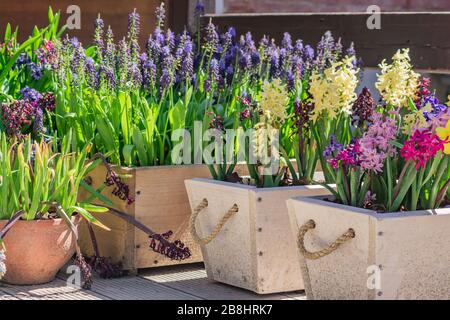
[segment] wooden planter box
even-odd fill
[[[171,239],[179,239],[189,247],[192,253],[191,258],[181,261],[175,261],[152,251],[149,247],[149,239],[147,235],[130,224],[108,213],[94,214],[99,220],[111,229],[109,232],[95,226],[94,227],[101,256],[110,257],[113,262],[121,262],[124,269],[134,273],[137,269],[144,268],[198,262],[203,261],[200,248],[191,238],[187,228],[191,211],[183,180],[199,177],[210,178],[210,173],[206,165],[185,165],[181,166],[163,166],[157,167],[123,168],[115,167],[114,170],[118,173],[130,175],[132,178],[122,179],[130,186],[130,194],[136,199],[132,206],[112,195],[113,187],[106,187],[102,194],[111,199],[119,210],[125,212],[156,232],[164,233],[172,229],[173,233]],[[82,224],[80,231],[80,242],[83,253],[93,255],[92,243],[86,225]],[[99,166],[89,175],[92,180],[92,186],[97,189],[104,183],[106,175],[106,167]],[[246,165],[238,165],[236,169],[240,174],[246,174]],[[85,199],[91,196],[81,187],[80,198]],[[95,203],[103,205],[98,199]]]
[[[345,242],[333,252],[316,260],[305,258],[305,254],[300,255],[300,263],[303,268],[306,292],[309,299],[450,299],[450,208],[434,210],[380,214],[373,211],[323,201],[319,198],[299,198],[287,201],[294,234],[298,234],[299,228],[311,219],[315,222],[315,228],[307,232],[304,238],[304,246],[309,252],[323,249],[350,228],[354,229],[355,237]]]
[[[200,237],[204,237],[210,233],[224,215],[235,203],[238,207],[238,211],[226,223],[215,239],[202,247],[207,274],[210,279],[246,289],[262,294],[300,290],[304,288],[298,261],[298,253],[296,243],[290,228],[289,220],[285,201],[289,198],[301,195],[324,195],[329,193],[325,188],[318,186],[281,187],[273,188],[256,188],[252,186],[216,181],[208,179],[194,179],[185,181],[192,210],[194,210],[203,199],[207,199],[209,205],[198,214],[196,229]]]

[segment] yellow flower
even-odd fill
[[[284,85],[282,84],[280,79],[275,79],[271,82],[265,82],[263,85],[261,94],[260,105],[264,115],[270,124],[280,123],[284,122],[287,116],[286,108],[288,103],[288,93]]]
[[[411,63],[410,65],[409,49],[403,49],[396,52],[392,58],[392,64],[388,65],[384,59],[379,66],[381,69],[381,73],[378,77],[377,81],[375,85],[384,100],[390,105],[400,107],[407,107],[409,97],[414,100],[419,83],[419,74],[414,72]]]
[[[355,90],[358,84],[358,79],[357,74],[359,70],[353,67],[354,57],[347,57],[341,61],[334,63],[321,74],[314,70],[311,76],[310,87],[311,99],[315,106],[311,117],[315,122],[319,116],[323,114],[328,114],[331,118],[335,118],[337,114],[342,112],[350,114],[353,103],[357,97]]]
[[[420,110],[418,110],[412,113],[406,114],[403,118],[403,125],[402,130],[404,134],[410,135],[414,130],[415,129],[425,128],[429,126],[424,114],[425,112],[429,113],[432,109],[432,107],[430,103],[427,104],[427,105]]]
[[[448,106],[450,106],[450,95],[448,95],[447,100],[448,98],[447,105]]]
[[[444,153],[446,154],[450,154],[450,120],[449,120],[446,125],[445,127],[440,127],[436,128],[436,134],[437,134],[439,138],[445,142],[444,147]]]

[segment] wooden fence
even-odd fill
[[[222,15],[207,15],[202,18],[202,24],[206,24],[211,19],[222,30],[234,25],[239,35],[251,30],[255,40],[267,35],[280,41],[285,31],[289,32],[293,39],[303,39],[305,43],[315,44],[319,41],[321,36],[326,30],[330,30],[335,37],[342,37],[344,44],[348,45],[350,41],[354,42],[359,56],[363,57],[364,65],[368,67],[376,67],[384,57],[390,57],[399,48],[409,47],[411,51],[411,56],[417,69],[443,73],[450,73],[450,37],[448,33],[450,29],[450,12],[433,13],[381,13],[381,29],[368,30],[366,22],[369,16],[365,13],[334,13],[306,14],[244,14]]]

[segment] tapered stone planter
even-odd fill
[[[130,194],[136,201],[131,204],[112,195],[115,186],[107,187],[101,193],[113,202],[115,207],[131,216],[141,223],[158,233],[164,233],[170,230],[174,232],[170,239],[179,239],[190,248],[192,256],[184,261],[172,260],[153,251],[149,248],[149,239],[146,234],[125,221],[109,213],[98,213],[93,215],[112,230],[110,232],[93,225],[99,249],[102,256],[111,258],[112,262],[122,264],[123,269],[135,273],[137,269],[203,261],[200,248],[192,239],[188,231],[189,219],[191,211],[184,183],[185,180],[197,177],[210,177],[210,172],[206,165],[181,165],[176,166],[141,167],[137,168],[113,167],[117,173],[129,176],[121,180],[130,187]],[[104,184],[107,169],[101,165],[88,175],[88,180],[96,190]],[[84,222],[80,229],[80,243],[83,253],[89,256],[93,255],[93,248],[89,233]],[[81,187],[80,192],[80,199],[92,198],[90,194]],[[238,165],[235,170],[240,174],[246,174],[246,165]],[[96,204],[103,205],[102,201],[94,200]]]
[[[346,206],[326,201],[320,198],[307,198],[301,197],[287,201],[294,235],[304,234],[303,241],[300,235],[299,247],[301,254],[299,260],[303,270],[306,292],[309,299],[450,299],[450,208],[434,210],[394,213],[379,213],[369,210]],[[336,247],[335,239],[340,240]],[[329,247],[330,242],[335,246]]]
[[[208,243],[201,246],[208,277],[213,280],[250,290],[260,294],[300,290],[304,288],[298,261],[298,252],[294,236],[291,231],[287,211],[286,200],[292,197],[303,195],[324,195],[329,193],[325,188],[318,186],[299,186],[293,187],[259,188],[246,185],[216,181],[209,179],[194,179],[185,181],[191,207],[194,213],[198,212],[197,220],[192,222],[194,227],[192,231],[197,234],[199,238],[204,238],[212,232],[217,231],[216,236]],[[223,227],[218,231],[217,224],[223,222]],[[199,212],[199,205],[203,208]]]

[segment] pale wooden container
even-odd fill
[[[306,267],[304,276],[307,295],[309,299],[450,299],[450,208],[396,213],[379,213],[369,210],[341,205],[315,197],[309,198],[301,197],[287,201],[294,235],[298,235],[299,227],[309,220],[314,220],[316,227],[305,235],[305,246],[308,251],[321,250],[350,228],[354,229],[356,237],[346,242],[329,255],[315,260],[304,259],[300,254],[299,262]],[[374,269],[379,275],[379,282],[374,281]]]
[[[246,185],[216,181],[209,179],[194,179],[185,181],[192,210],[204,199],[208,199],[208,206],[200,212],[196,224],[198,234],[202,237],[208,235],[221,218],[235,203],[240,210],[228,221],[215,239],[201,247],[208,277],[213,280],[249,290],[262,294],[300,290],[304,288],[298,261],[298,253],[296,243],[290,228],[289,220],[285,201],[290,198],[301,195],[325,195],[329,192],[321,186],[298,186],[292,187],[258,188]]]
[[[152,251],[149,247],[150,240],[146,234],[125,221],[108,213],[98,213],[93,215],[112,230],[110,231],[93,226],[101,255],[110,258],[114,263],[121,262],[124,269],[133,272],[142,268],[201,262],[203,260],[200,248],[192,239],[188,230],[188,223],[191,212],[184,182],[187,179],[198,177],[210,178],[210,171],[206,165],[181,165],[176,166],[141,167],[135,168],[114,167],[115,172],[132,176],[122,180],[130,186],[130,195],[136,199],[132,206],[112,195],[113,186],[105,188],[102,194],[111,199],[117,208],[133,217],[157,233],[164,233],[170,230],[173,231],[172,240],[179,239],[189,247],[192,254],[190,258],[181,261],[173,260]],[[82,224],[80,228],[80,242],[83,253],[93,255],[92,243],[86,225]],[[106,168],[101,165],[88,175],[92,180],[92,186],[97,189],[104,183],[106,176]],[[246,165],[238,165],[235,170],[241,174],[246,175]],[[91,195],[80,187],[80,199],[86,199]],[[102,205],[102,201],[96,200],[95,203]]]

